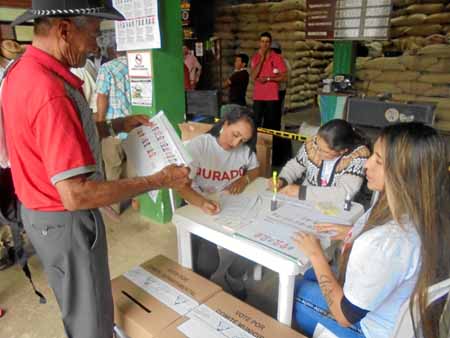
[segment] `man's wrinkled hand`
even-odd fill
[[[127,133],[128,133],[134,129],[142,125],[150,127],[154,125],[149,121],[149,117],[145,115],[131,115],[124,118],[123,119],[123,131]]]
[[[188,167],[175,165],[170,165],[162,169],[160,173],[162,178],[161,181],[161,188],[175,189],[176,190],[184,188],[186,185],[190,185],[191,181],[189,178],[189,174],[190,170]]]

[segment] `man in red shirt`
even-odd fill
[[[81,67],[85,64],[88,53],[95,50],[100,28],[100,17],[115,20],[123,19],[122,15],[113,8],[103,6],[102,0],[33,0],[33,7],[17,19],[13,24],[19,24],[34,19],[34,34],[33,43],[21,58],[7,70],[2,93],[2,106],[7,146],[14,184],[18,198],[22,202],[21,213],[25,229],[45,270],[61,310],[67,336],[73,338],[111,338],[113,334],[113,308],[108,261],[105,227],[100,213],[97,208],[115,203],[154,189],[167,188],[180,188],[188,183],[188,169],[171,165],[153,176],[105,182],[101,182],[101,162],[97,132],[102,138],[118,132],[127,132],[147,121],[145,116],[132,116],[99,123],[96,131],[89,107],[81,91],[82,81],[70,72],[70,67]]]
[[[279,83],[287,80],[287,69],[282,57],[270,49],[272,38],[269,32],[265,32],[260,35],[260,47],[258,51],[253,57],[251,61],[251,76],[254,82],[254,88],[253,99],[254,101],[253,108],[255,115],[255,122],[256,126],[270,129],[281,130],[281,112],[279,104]],[[278,144],[278,139],[274,137],[273,151],[273,155],[280,151]],[[281,165],[281,163],[272,163],[276,165]]]

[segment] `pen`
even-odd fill
[[[272,177],[273,183],[273,194],[271,202],[271,211],[273,211],[277,209],[277,188],[278,182],[277,175],[277,171],[273,171]]]

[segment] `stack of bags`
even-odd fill
[[[393,47],[397,50],[403,51],[417,49],[436,42],[444,43],[450,39],[450,5],[447,0],[433,0],[429,1],[407,0],[394,0],[394,9],[392,14],[390,31]]]
[[[215,35],[221,37],[223,49],[222,53],[223,57],[222,66],[224,79],[232,73],[233,55],[240,53],[246,53],[251,58],[257,51],[259,47],[259,37],[261,33],[266,31],[271,33],[274,41],[280,43],[284,56],[291,66],[290,80],[288,84],[285,106],[288,111],[294,111],[299,108],[312,104],[325,73],[324,70],[333,59],[333,44],[309,40],[305,40],[305,0],[284,0],[280,2],[272,2],[253,4],[246,4],[222,7],[216,20]],[[250,83],[247,94],[247,103],[252,105],[253,83]],[[234,37],[234,44],[230,41]]]
[[[357,64],[357,87],[360,91],[365,93],[370,96],[386,93],[391,93],[394,101],[405,102],[411,101],[420,102],[430,102],[436,104],[436,116],[435,127],[440,130],[450,132],[450,44],[435,44],[426,46],[418,50],[414,55],[407,53],[399,57],[384,57],[372,59],[368,58],[359,58]]]

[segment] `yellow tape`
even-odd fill
[[[257,128],[258,132],[275,136],[282,138],[299,141],[303,142],[306,141],[307,137],[303,135],[283,131],[279,131],[270,129],[262,128]],[[220,118],[215,118],[214,121],[216,123],[220,122]]]

